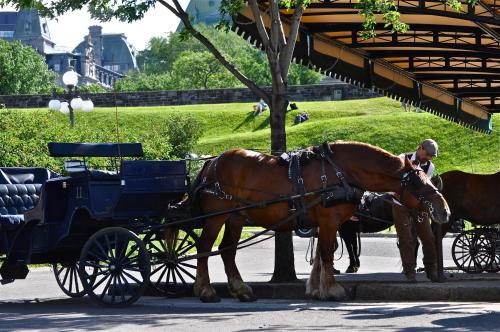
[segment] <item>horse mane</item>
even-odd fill
[[[336,141],[329,144],[333,150],[335,147],[344,148],[344,147],[362,156],[370,155],[373,159],[376,165],[379,165],[383,169],[396,172],[400,171],[404,168],[405,164],[403,160],[395,155],[379,147],[369,144],[360,142],[350,141]]]

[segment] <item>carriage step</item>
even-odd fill
[[[0,284],[3,285],[7,284],[12,283],[16,280],[14,279],[0,279]]]
[[[7,266],[4,261],[4,263],[0,269],[0,275],[2,279],[2,280],[21,279],[25,279],[29,271],[29,270],[26,264],[19,262],[16,263],[12,265]]]

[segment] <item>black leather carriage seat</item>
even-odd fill
[[[23,224],[24,220],[24,212],[35,207],[38,202],[43,184],[49,179],[59,175],[45,168],[0,168],[0,229],[8,230],[13,230]]]
[[[0,184],[0,225],[8,230],[14,229],[24,222],[24,212],[35,207],[39,199],[42,184]]]

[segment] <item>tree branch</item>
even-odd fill
[[[281,20],[279,19],[280,11],[278,1],[271,0],[270,3],[270,7],[272,12],[274,12],[274,16],[272,13],[273,20],[272,18],[272,29],[277,35],[279,44],[279,48],[282,49],[285,47],[286,43],[286,39],[282,23],[281,25]]]
[[[295,10],[291,20],[290,32],[288,38],[287,43],[284,50],[283,49],[283,54],[280,58],[280,64],[283,76],[288,78],[288,74],[292,59],[300,26],[300,22],[304,11],[304,7],[300,4],[294,8]]]
[[[157,1],[174,13],[176,16],[180,18],[185,27],[190,33],[195,38],[203,44],[226,69],[230,72],[260,98],[264,99],[269,104],[272,98],[262,89],[249,79],[224,57],[211,41],[193,27],[186,12],[182,8],[177,0],[173,0],[176,8],[169,4],[164,0],[159,0]]]
[[[179,18],[183,19],[182,18],[180,12],[178,12],[175,8],[165,1],[161,0],[158,0],[158,2],[159,2],[163,5],[170,11]]]
[[[262,41],[264,47],[267,48],[269,47],[269,36],[266,29],[263,21],[261,12],[257,2],[257,0],[249,0],[248,2],[253,14],[255,20],[256,26]]]

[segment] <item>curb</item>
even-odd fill
[[[394,233],[361,233],[361,238],[396,238],[398,234]],[[457,233],[448,233],[443,237],[448,238],[454,238],[459,234]],[[254,230],[247,230],[243,229],[243,232],[254,234],[261,232],[262,231]],[[268,235],[274,234],[274,231],[270,231],[267,233],[263,235],[265,235],[270,234]],[[299,237],[294,233],[296,232],[292,232],[292,233],[294,237]]]
[[[435,283],[428,281],[413,283],[401,281],[370,281],[366,280],[360,281],[341,281],[338,283],[346,289],[347,301],[375,301],[412,302],[416,301],[437,302],[500,302],[500,278],[471,279],[467,278],[459,280],[450,280],[440,283]],[[305,295],[306,288],[304,280],[296,283],[249,282],[248,284],[253,290],[255,297],[262,299],[301,300],[312,300]],[[225,283],[213,283],[212,285],[221,298],[232,298]],[[194,297],[191,286],[187,291],[179,295],[183,297]],[[145,295],[154,296],[160,296],[150,288]]]

